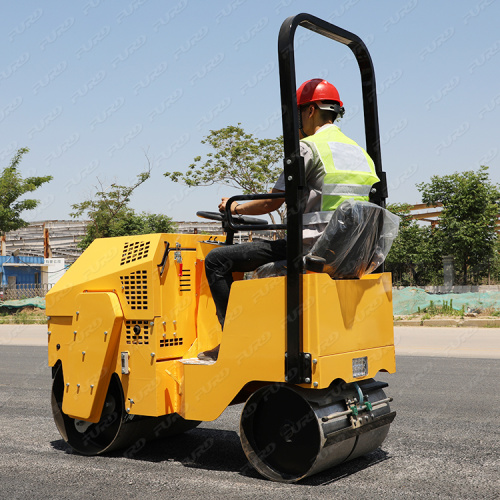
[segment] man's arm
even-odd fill
[[[240,204],[235,201],[231,207],[231,213],[237,215],[261,215],[273,212],[279,208],[284,202],[286,198],[282,198],[257,200],[253,200]],[[226,204],[229,198],[223,198],[218,208],[221,211],[225,210]],[[273,188],[270,193],[285,193],[283,191]]]
[[[254,200],[241,204],[234,202],[231,208],[231,213],[241,215],[261,215],[273,212],[279,208],[285,201],[285,197],[282,198],[258,200]],[[313,173],[313,153],[309,145],[301,141],[300,144],[300,155],[304,158],[306,177],[309,183],[309,178]],[[285,184],[284,173],[282,173],[270,193],[285,193]],[[221,203],[219,206],[219,210],[224,210],[227,202],[228,198],[223,198]]]

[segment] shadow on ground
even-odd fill
[[[109,457],[123,457],[127,459],[154,463],[169,462],[179,462],[186,467],[239,473],[244,476],[262,480],[266,480],[249,464],[242,449],[239,437],[237,432],[202,428],[196,428],[183,434],[150,442],[140,439],[126,449],[105,454]],[[329,484],[350,476],[358,472],[378,464],[391,458],[389,454],[379,449],[369,454],[347,463],[339,465],[302,480],[299,484],[316,486]],[[64,440],[51,441],[52,448],[70,454],[75,453]],[[93,457],[81,457],[89,460]]]

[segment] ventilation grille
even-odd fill
[[[148,320],[126,320],[126,344],[149,344],[149,336],[150,332]]]
[[[187,292],[191,291],[192,286],[191,277],[191,273],[190,269],[182,269],[182,274],[180,278],[180,292]]]
[[[139,241],[131,243],[125,243],[124,246],[120,265],[127,264],[147,257],[149,252],[150,242]]]
[[[160,342],[160,347],[170,347],[183,345],[183,338],[171,338],[169,339],[161,339]]]
[[[120,278],[127,302],[132,310],[148,310],[147,270],[139,270],[130,273],[128,276],[120,276]]]

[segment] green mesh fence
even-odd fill
[[[31,298],[16,300],[9,300],[2,302],[0,300],[0,307],[3,307],[11,309],[24,308],[22,307],[32,306],[40,308],[45,310],[45,299],[42,297],[35,297]]]
[[[431,301],[437,306],[443,305],[443,302],[452,303],[453,309],[460,310],[465,306],[465,311],[469,310],[481,310],[492,307],[500,310],[500,292],[497,291],[485,292],[453,293],[441,294],[433,294],[426,292],[422,289],[412,287],[408,287],[400,290],[393,290],[393,305],[394,315],[408,315],[418,312],[418,307],[422,310],[430,305]]]

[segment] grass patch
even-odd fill
[[[21,309],[0,308],[0,324],[45,324],[47,321],[45,310],[35,307],[29,306]]]
[[[431,317],[438,316],[459,317],[463,319],[465,314],[465,305],[462,306],[461,309],[457,310],[453,308],[453,300],[447,301],[443,301],[442,305],[437,305],[431,300],[429,305],[421,310],[419,306],[418,310],[418,314],[424,313],[423,319],[430,319]]]
[[[497,309],[493,307],[490,307],[483,309],[481,312],[486,315],[495,317],[499,317],[500,315],[500,310]]]
[[[409,315],[405,316],[398,315],[397,317],[394,317],[395,321],[404,320],[428,320],[437,317],[440,319],[449,318],[460,319],[475,318],[484,319],[500,317],[500,309],[495,307],[477,308],[469,312],[467,305],[463,305],[460,309],[453,309],[453,300],[445,301],[441,304],[436,304],[431,300],[429,305],[423,308],[418,307],[418,311]]]

